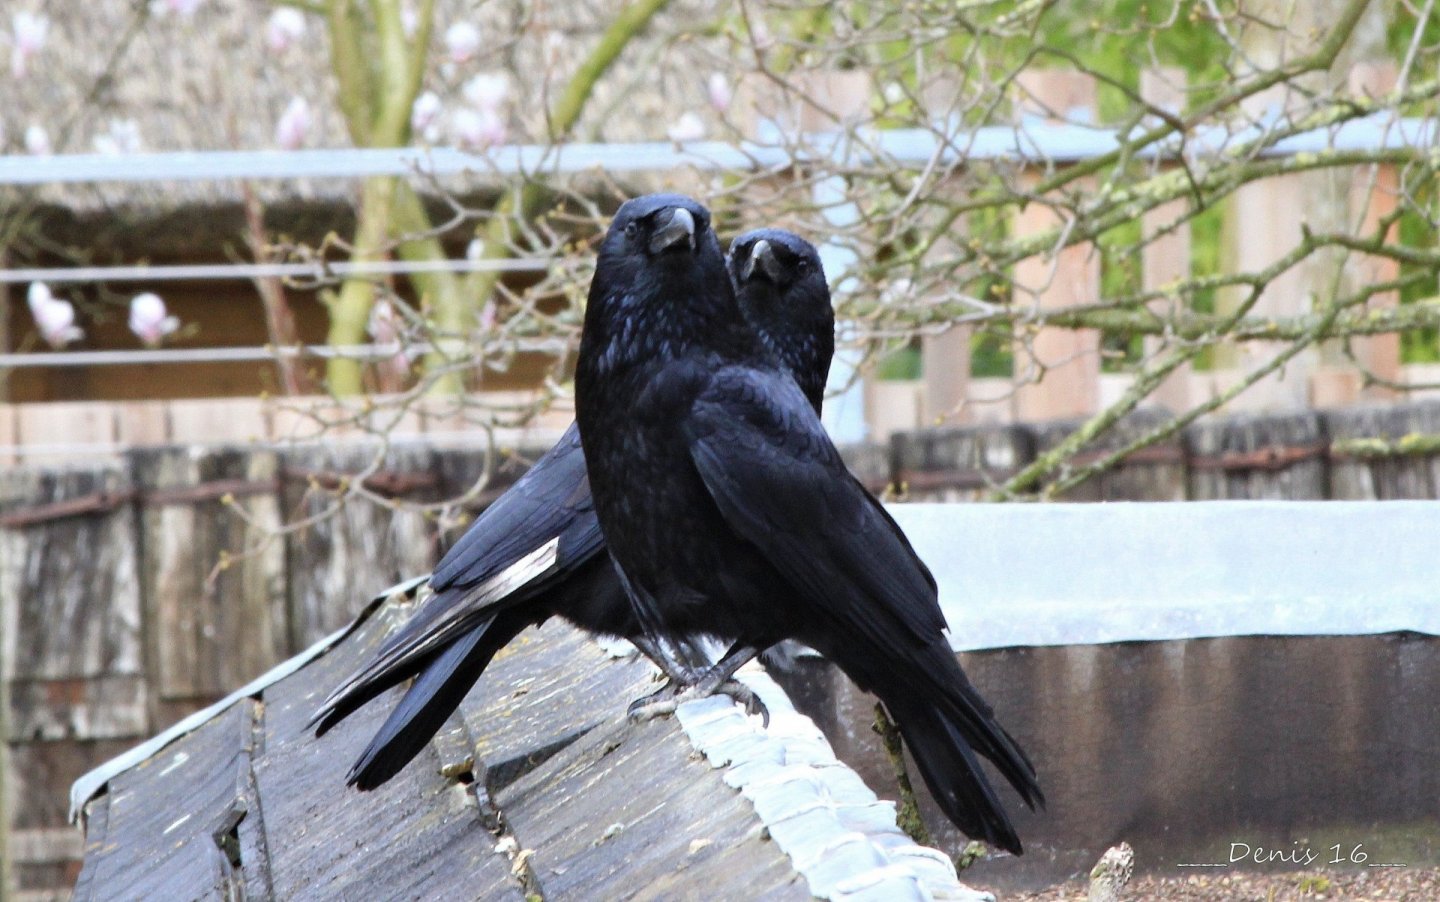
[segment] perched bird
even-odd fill
[[[525,628],[557,614],[592,632],[632,637],[663,665],[665,650],[647,644],[604,548],[589,492],[577,428],[572,425],[559,442],[479,518],[442,560],[428,581],[433,593],[364,667],[333,691],[314,718],[320,735],[373,697],[415,675],[416,680],[349,773],[348,781],[364,790],[383,784],[423,749],[483,673],[494,654]],[[819,411],[834,346],[834,318],[827,286],[816,249],[793,233],[767,229],[746,233],[733,242],[727,271],[760,337],[793,374],[809,404]],[[709,666],[689,643],[680,643],[689,668]],[[671,672],[671,679],[693,680],[693,672]],[[423,578],[396,588],[417,588]]]
[[[1031,807],[1044,803],[1032,764],[964,675],[946,639],[935,581],[883,507],[847,470],[807,399],[773,354],[745,323],[705,209],[689,198],[667,195],[638,198],[622,205],[601,245],[589,296],[576,374],[577,417],[595,508],[609,550],[643,627],[655,640],[711,635],[737,644],[687,695],[700,695],[727,680],[736,660],[783,639],[796,639],[817,650],[887,706],[941,810],[963,831],[1019,855],[1023,846],[979,763],[977,753],[989,759]]]

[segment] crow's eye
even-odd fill
[[[810,262],[806,259],[802,258],[797,261],[797,270],[801,275],[808,273],[810,269]]]
[[[631,222],[626,225],[624,232],[627,239],[634,239],[638,232],[638,226],[636,222]]]

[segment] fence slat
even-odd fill
[[[257,449],[189,446],[132,451],[129,455],[141,494],[144,537],[143,583],[151,625],[151,652],[156,669],[157,720],[164,720],[218,697],[262,672],[288,654],[284,543],[263,544],[266,533],[280,529],[278,461],[274,452]],[[237,555],[232,565],[220,567],[221,555]],[[226,504],[226,495],[233,497],[234,511]],[[241,554],[246,548],[258,548],[253,554]]]
[[[289,630],[292,647],[302,648],[348,623],[376,590],[430,569],[434,561],[435,538],[434,521],[414,511],[394,511],[365,499],[352,497],[334,513],[286,537],[289,570]],[[279,453],[284,479],[283,498],[287,521],[322,514],[334,505],[332,477],[359,473],[372,465],[379,451],[379,445],[357,444],[289,450]],[[427,445],[394,446],[383,457],[382,468],[400,480],[409,480],[413,487],[402,494],[405,501],[439,501],[441,488],[434,471],[435,454]]]
[[[1373,456],[1337,455],[1331,462],[1330,497],[1336,499],[1432,499],[1440,497],[1440,454],[1428,452],[1377,454]],[[1429,401],[1395,407],[1363,407],[1328,412],[1324,415],[1327,432],[1333,442],[1342,446],[1348,439],[1377,439],[1400,452],[1408,436],[1440,437],[1440,402]]]
[[[1184,501],[1187,492],[1185,451],[1178,438],[1146,447],[1119,464],[1065,493],[1061,500],[1074,502],[1127,500],[1136,501]],[[1072,458],[1071,468],[1078,469],[1106,454],[1126,445],[1169,419],[1169,414],[1162,411],[1139,410],[1126,417]],[[1081,421],[1063,421],[1037,425],[1032,432],[1037,455],[1054,447],[1081,425]]]

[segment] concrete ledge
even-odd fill
[[[1254,635],[1356,635],[1408,631],[1440,636],[1440,501],[1338,502],[1218,501],[1214,502],[1011,505],[903,504],[887,507],[936,576],[953,646],[958,651],[1021,647]]]

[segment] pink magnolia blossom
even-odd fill
[[[84,333],[75,323],[75,312],[70,302],[55,298],[46,284],[39,282],[32,282],[28,290],[27,301],[32,316],[42,337],[51,347],[59,349],[83,337]]]
[[[164,338],[178,329],[180,324],[179,319],[172,315],[168,315],[165,303],[157,294],[146,292],[136,296],[130,301],[128,325],[131,331],[148,347],[155,347],[161,344]]]
[[[40,52],[46,41],[50,22],[48,18],[41,14],[21,11],[14,13],[12,17],[13,32],[11,54],[11,75],[18,80],[25,77],[29,69],[29,61]]]
[[[729,81],[723,73],[713,72],[707,80],[707,92],[710,105],[717,111],[723,113],[727,111],[733,100],[733,91]]]
[[[463,93],[467,101],[480,111],[499,112],[509,94],[509,81],[504,73],[481,73],[468,80],[463,87]]]
[[[26,128],[23,141],[27,153],[39,156],[49,155],[53,153],[53,147],[47,132],[44,127],[37,124],[31,124]]]
[[[493,111],[462,108],[453,113],[450,120],[450,126],[453,138],[460,146],[473,149],[479,149],[505,143],[508,133],[504,120]]]
[[[426,91],[417,98],[412,106],[411,121],[412,132],[420,136],[427,142],[433,144],[439,139],[439,126],[443,109],[443,104],[439,96],[434,91]]]
[[[308,103],[303,97],[295,96],[289,103],[277,123],[275,135],[277,144],[284,150],[296,150],[305,144],[311,125],[311,115]]]
[[[454,63],[464,63],[473,58],[480,48],[481,38],[479,29],[470,22],[458,22],[448,27],[444,34],[444,41],[450,61]]]
[[[401,379],[408,371],[413,357],[419,354],[402,346],[404,331],[404,321],[388,300],[379,300],[372,307],[366,329],[376,344],[385,347],[393,346],[397,349],[394,354],[380,361],[379,365],[390,379]]]
[[[691,111],[687,111],[680,116],[670,127],[667,131],[668,138],[677,143],[682,143],[700,140],[706,136],[706,128],[704,123],[697,114]]]
[[[282,54],[302,41],[305,36],[307,26],[304,14],[298,9],[291,7],[277,7],[267,19],[265,31],[266,44],[270,51],[276,54]]]

